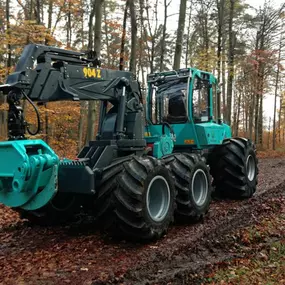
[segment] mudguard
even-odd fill
[[[21,208],[27,210],[35,210],[44,206],[53,198],[57,191],[59,159],[53,150],[42,140],[19,140],[15,141],[0,142],[0,202],[9,207]]]

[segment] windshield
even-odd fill
[[[172,124],[179,123],[184,123],[187,119],[187,96],[188,82],[188,78],[181,78],[177,79],[153,84],[150,91],[151,97],[150,96],[151,101],[150,103],[151,107],[150,111],[151,111],[150,117],[153,124],[160,124],[165,121]]]

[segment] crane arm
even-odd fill
[[[123,78],[127,79],[135,94],[129,96],[141,96],[138,87],[132,73],[127,71],[119,71],[107,69],[103,69],[99,67],[100,63],[97,58],[89,58],[83,53],[60,49],[42,45],[30,44],[25,47],[14,72],[8,76],[6,84],[0,86],[0,91],[7,95],[12,90],[15,92],[25,92],[29,98],[33,101],[47,102],[51,101],[72,100],[76,101],[81,100],[104,100],[114,102],[119,101],[121,92],[116,91],[120,86],[113,83],[119,82],[118,78]],[[110,85],[115,88],[109,88]]]

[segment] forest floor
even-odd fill
[[[209,214],[204,221],[193,225],[176,225],[171,228],[166,236],[160,240],[146,245],[118,242],[109,239],[92,229],[92,225],[85,225],[81,227],[62,227],[50,228],[32,227],[28,222],[20,220],[17,214],[1,205],[0,210],[0,284],[80,284],[84,285],[117,284],[285,284],[285,158],[272,157],[259,159],[259,181],[257,193],[252,199],[241,201],[213,201]]]

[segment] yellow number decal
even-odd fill
[[[194,140],[192,139],[185,139],[184,142],[184,144],[194,144]]]
[[[88,73],[88,69],[85,67],[84,69],[83,67],[83,72],[85,77],[87,77]]]
[[[88,68],[84,67],[83,70],[84,76],[88,78],[101,78],[101,71],[100,69]]]

